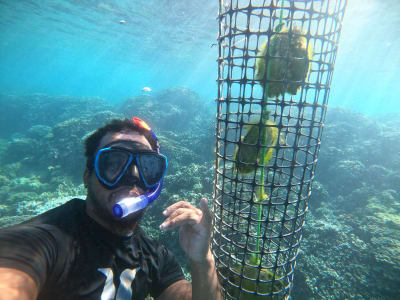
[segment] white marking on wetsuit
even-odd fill
[[[116,299],[117,300],[122,300],[131,299],[132,297],[132,292],[131,285],[135,277],[137,269],[126,269],[121,273],[120,278],[120,284],[118,288]]]
[[[113,272],[111,268],[99,268],[98,270],[106,276],[106,280],[105,285],[103,289],[103,291],[101,295],[101,300],[114,300],[115,294],[115,287],[113,281]]]
[[[113,281],[113,272],[111,268],[100,268],[97,270],[106,276],[106,281],[101,296],[101,300],[130,300],[132,297],[132,291],[131,287],[132,283],[135,278],[137,269],[126,269],[121,273],[120,278],[120,284],[116,294],[116,290]],[[117,295],[115,299],[115,294]]]

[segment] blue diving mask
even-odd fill
[[[156,152],[145,148],[141,143],[122,140],[107,145],[97,152],[94,162],[94,166],[96,174],[100,182],[108,189],[113,189],[119,186],[127,186],[137,184],[144,189],[150,189],[156,186],[163,178],[165,174],[167,166],[167,159],[165,155]],[[134,167],[138,171],[134,173]]]
[[[96,176],[106,189],[114,189],[121,186],[130,186],[137,185],[148,192],[145,194],[134,197],[123,198],[113,206],[113,213],[116,217],[121,218],[146,207],[158,197],[161,192],[163,180],[168,164],[167,157],[159,152],[159,144],[155,135],[148,125],[143,121],[136,117],[132,119],[135,124],[149,131],[156,141],[157,147],[156,151],[148,149],[146,146],[138,142],[126,140],[115,141],[109,144],[97,151],[94,161],[94,167]]]

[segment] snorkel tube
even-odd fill
[[[130,214],[140,210],[148,206],[152,202],[160,195],[162,187],[162,180],[160,183],[148,193],[139,196],[123,198],[123,199],[114,205],[113,209],[113,213],[115,217],[119,218],[123,218]]]

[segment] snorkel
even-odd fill
[[[124,218],[130,214],[145,208],[157,198],[160,194],[162,189],[163,177],[158,184],[154,187],[147,193],[139,196],[122,198],[120,201],[113,206],[113,213],[115,217],[120,218]],[[158,140],[154,133],[151,129],[149,125],[148,125],[142,120],[136,117],[132,118],[132,120],[135,124],[149,131],[150,133],[156,141],[157,146],[156,150],[158,154],[160,152],[160,148]]]
[[[140,210],[146,207],[156,199],[160,195],[162,187],[162,180],[159,184],[148,193],[138,196],[134,197],[130,197],[124,198],[116,204],[114,205],[113,209],[113,213],[115,217],[119,218],[123,218],[130,214]]]

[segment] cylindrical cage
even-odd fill
[[[284,299],[289,297],[298,253],[311,185],[318,154],[333,70],[346,0],[220,0],[219,17],[218,100],[216,135],[216,175],[215,179],[213,251],[216,261],[218,274],[226,299]]]

